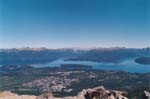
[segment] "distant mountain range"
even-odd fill
[[[70,48],[62,49],[57,49],[39,48],[24,48],[16,49],[18,48],[8,49],[0,49],[0,63],[1,65],[16,64],[34,64],[51,62],[58,59],[63,58],[67,61],[67,60],[78,61],[90,61],[103,62],[107,62],[114,63],[123,61],[125,59],[143,57],[149,57],[150,55],[150,47],[138,49],[136,48],[122,48],[116,47],[114,48],[102,48],[86,49],[68,49]]]

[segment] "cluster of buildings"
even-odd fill
[[[77,78],[71,78],[67,77],[72,73],[70,72],[56,72],[54,76],[50,76],[42,78],[37,80],[33,80],[33,81],[27,83],[23,83],[23,86],[29,88],[37,88],[41,91],[43,92],[44,90],[44,92],[47,91],[57,92],[61,92],[62,90],[68,92],[72,91],[72,89],[67,88],[70,86],[72,86],[70,85],[74,82],[79,82],[79,79]]]

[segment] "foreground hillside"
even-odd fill
[[[47,68],[49,67],[41,68],[34,68],[29,66],[17,65],[7,65],[9,66],[4,66],[0,68],[0,88],[1,92],[9,90],[15,93],[22,95],[26,94],[29,95],[39,95],[43,93],[44,92],[53,92],[54,96],[54,97],[58,97],[75,96],[84,89],[93,88],[99,86],[106,86],[104,87],[111,90],[115,89],[116,90],[122,90],[127,92],[128,94],[128,98],[130,99],[134,98],[135,99],[142,99],[143,95],[144,95],[144,91],[150,91],[149,88],[149,81],[150,73],[139,74],[137,73],[132,73],[117,71],[112,71],[94,70],[90,70],[86,68],[81,69],[83,70],[76,69],[76,70],[66,67],[68,68],[57,68]]]

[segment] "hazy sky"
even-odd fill
[[[148,11],[149,4],[148,0],[0,0],[0,48],[25,47],[29,46],[30,47],[46,47],[53,48],[76,47],[113,47],[117,46],[122,47],[143,47],[150,46],[150,31],[148,31],[148,21],[150,18]]]

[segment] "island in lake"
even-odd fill
[[[137,63],[141,64],[150,65],[150,57],[138,57],[140,58],[136,58],[135,61]]]

